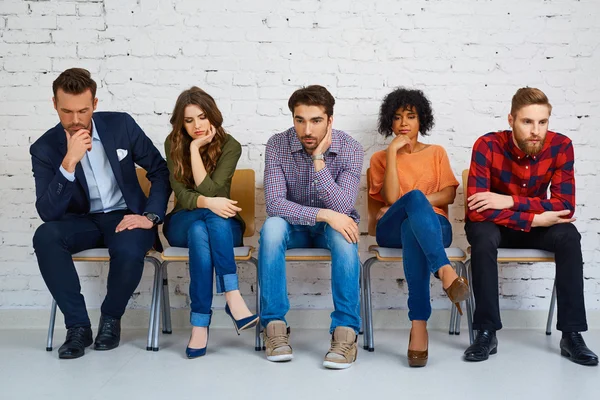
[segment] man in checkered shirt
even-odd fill
[[[358,228],[359,216],[354,206],[358,194],[364,153],[360,144],[343,131],[332,129],[334,98],[323,86],[313,85],[297,90],[289,99],[288,106],[293,116],[294,126],[270,138],[266,147],[264,183],[266,209],[269,217],[261,229],[259,256],[259,278],[261,293],[261,322],[265,328],[266,356],[269,361],[290,361],[293,357],[285,315],[289,309],[286,284],[286,269],[285,254],[287,249],[311,247],[329,249],[331,253],[331,277],[334,308],[330,330],[332,335],[331,346],[325,357],[324,366],[328,368],[341,369],[350,367],[356,358],[357,351],[356,338],[361,324],[359,306],[359,279],[360,263],[358,253],[359,232]]]
[[[473,326],[478,332],[476,340],[464,353],[467,361],[482,361],[497,352],[496,331],[502,328],[499,311],[497,253],[497,248],[532,248],[550,251],[555,253],[558,312],[557,329],[562,331],[561,354],[574,362],[585,365],[598,365],[598,357],[586,345],[580,333],[587,330],[584,296],[582,251],[580,241],[581,237],[573,223],[575,207],[574,155],[572,141],[567,136],[547,130],[552,108],[545,94],[536,88],[520,88],[514,96],[508,120],[512,130],[489,133],[479,138],[474,145],[467,186],[468,208],[465,228],[468,240],[472,247],[471,254],[473,287],[476,305]],[[550,187],[550,199],[546,194]]]

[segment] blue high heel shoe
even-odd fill
[[[204,348],[196,349],[188,347],[186,347],[186,355],[188,359],[192,359],[200,357],[205,355],[207,350],[207,343]],[[207,327],[207,342],[208,344],[209,332],[209,327]]]
[[[259,316],[255,314],[251,316],[237,320],[234,318],[228,305],[226,303],[225,311],[227,315],[229,315],[232,320],[237,334],[240,335],[240,331],[252,328],[259,322]]]

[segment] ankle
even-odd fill
[[[442,282],[443,287],[445,288],[449,287],[452,283],[458,276],[455,270],[449,265],[446,265],[442,267],[437,271],[439,278]]]
[[[231,303],[242,298],[241,294],[238,288],[237,290],[233,290],[224,292],[224,295],[227,303],[231,305]]]

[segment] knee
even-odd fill
[[[331,251],[341,251],[354,252],[357,248],[357,244],[348,242],[344,236],[339,232],[331,227],[330,225],[326,225],[325,232],[329,246]]]
[[[208,241],[208,231],[205,222],[201,220],[198,220],[191,224],[188,230],[188,240],[191,242],[204,241]]]
[[[289,223],[284,219],[280,217],[269,217],[262,226],[260,234],[259,243],[262,246],[276,246],[286,242],[287,238],[287,234]]]
[[[401,197],[406,199],[404,200],[409,204],[429,204],[429,202],[423,192],[419,190],[415,189],[416,190],[409,191]]]
[[[33,237],[33,246],[35,250],[39,250],[49,245],[57,245],[61,242],[62,238],[62,234],[56,223],[57,222],[46,222],[39,226],[36,230]]]
[[[581,236],[576,227],[571,223],[564,223],[562,224],[557,224],[551,227],[551,233],[553,237],[555,246],[558,248],[571,247],[575,245],[580,247]]]

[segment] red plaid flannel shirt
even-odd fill
[[[489,221],[517,230],[529,231],[535,214],[551,211],[570,210],[569,218],[574,214],[575,205],[574,155],[572,141],[562,134],[548,131],[542,151],[535,156],[529,156],[516,146],[512,138],[512,130],[489,133],[479,138],[474,144],[468,179],[467,198],[478,192],[492,192],[512,196],[515,205],[510,209],[477,211],[468,210],[467,219],[474,222]],[[548,198],[548,187],[550,187],[550,198]]]

